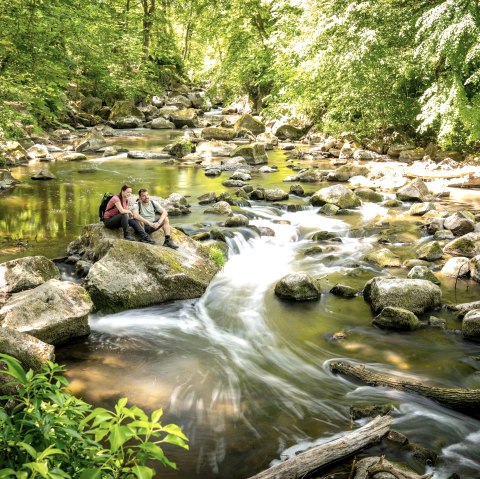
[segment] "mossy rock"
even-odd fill
[[[255,135],[258,135],[266,131],[265,125],[260,121],[249,114],[242,114],[237,120],[234,125],[235,131],[239,131],[245,129],[251,132]]]
[[[320,292],[313,278],[306,273],[299,272],[301,273],[292,273],[285,276],[275,285],[275,295],[283,299],[297,301],[304,301],[317,300],[320,296]]]
[[[383,329],[390,329],[412,331],[420,328],[422,324],[414,313],[406,309],[397,307],[385,307],[372,321],[373,324]]]

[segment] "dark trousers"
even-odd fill
[[[129,234],[128,227],[131,226],[138,235],[143,238],[146,237],[146,233],[141,227],[135,219],[129,217],[129,215],[125,213],[116,215],[110,218],[105,218],[102,220],[105,226],[110,229],[114,229],[122,227],[123,231],[124,237]]]

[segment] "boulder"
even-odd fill
[[[200,205],[204,205],[213,203],[217,202],[217,197],[215,192],[208,192],[210,193],[206,193],[198,197],[199,203]]]
[[[353,153],[353,158],[356,160],[362,160],[366,161],[371,160],[375,160],[379,158],[381,156],[377,153],[372,151],[361,149],[357,150]]]
[[[38,339],[31,335],[6,327],[0,327],[0,353],[12,356],[19,360],[27,371],[30,368],[36,371],[40,371],[43,364],[55,360],[54,350],[54,346],[46,343]]]
[[[268,158],[265,152],[265,145],[262,143],[253,143],[246,145],[241,145],[231,152],[230,155],[231,157],[240,156],[244,158],[248,164],[256,165],[266,163],[268,162]]]
[[[115,241],[105,254],[90,269],[85,281],[85,286],[93,301],[96,310],[107,311],[118,311],[149,306],[179,299],[188,299],[200,297],[219,268],[209,257],[209,249],[172,227],[172,238],[180,247],[176,250],[160,246],[122,240]],[[152,238],[158,242],[163,236],[163,232],[157,231],[151,234]]]
[[[465,338],[477,341],[480,341],[480,309],[475,309],[468,312],[464,317],[462,323],[462,331]]]
[[[176,125],[172,122],[162,117],[159,117],[152,120],[150,126],[151,129],[174,129]]]
[[[368,262],[381,267],[401,267],[401,259],[397,255],[387,248],[382,248],[365,255],[364,259]]]
[[[231,180],[240,180],[245,182],[251,180],[251,174],[244,170],[240,170],[242,169],[235,171],[230,177]]]
[[[299,184],[294,184],[290,186],[289,192],[290,194],[302,197],[306,194],[305,193],[304,188]]]
[[[428,267],[421,265],[414,265],[407,275],[408,279],[421,279],[430,281],[435,284],[440,284],[440,282],[434,274]]]
[[[136,107],[133,101],[125,100],[120,100],[115,102],[114,106],[113,106],[109,116],[109,120],[113,122],[116,127],[119,127],[118,124],[124,125],[127,123],[127,119],[137,125],[144,121],[144,115],[139,108]]]
[[[171,160],[173,159],[171,155],[167,153],[161,152],[154,152],[142,151],[132,150],[127,153],[127,157],[129,158],[136,159],[158,159],[167,160],[165,159]]]
[[[21,291],[34,288],[52,279],[60,279],[60,272],[56,265],[50,260],[43,256],[31,256],[8,261],[0,264],[0,293],[6,293],[8,294],[21,292]]]
[[[16,166],[28,163],[30,159],[21,144],[15,141],[7,141],[5,142],[0,142],[0,164],[4,163],[7,167],[10,166]]]
[[[338,206],[331,204],[328,203],[324,205],[319,209],[318,213],[327,216],[333,216],[337,214],[340,210]]]
[[[298,301],[306,301],[319,299],[321,294],[313,278],[307,273],[300,272],[298,273],[292,273],[287,275],[280,279],[278,283],[275,286],[275,295],[283,299]]]
[[[186,96],[182,95],[178,95],[173,97],[167,98],[165,102],[167,106],[175,106],[181,109],[188,109],[192,107],[192,103],[191,99]]]
[[[345,142],[340,150],[339,157],[339,159],[349,159],[353,157],[354,151],[354,150],[349,142]]]
[[[179,110],[179,108],[174,106],[163,106],[165,107],[160,107],[157,112],[159,116],[169,120],[171,119],[171,115],[175,113]]]
[[[11,170],[4,169],[0,169],[0,190],[4,190],[12,188],[16,185],[20,183],[20,181],[15,179],[12,175],[10,171]]]
[[[136,128],[140,127],[143,122],[140,118],[132,116],[129,116],[125,117],[119,118],[113,122],[115,128],[120,129],[127,129]]]
[[[76,153],[71,152],[73,153],[68,153],[61,155],[60,159],[67,161],[82,161],[87,159],[87,156],[85,155],[86,154],[74,152]],[[102,156],[105,156],[105,152],[104,155]]]
[[[470,268],[469,259],[465,257],[453,257],[448,260],[443,267],[441,271],[442,275],[455,278],[465,276],[469,274]]]
[[[41,170],[34,175],[31,176],[31,179],[36,180],[51,180],[56,178],[56,176],[47,169],[49,168],[42,168]]]
[[[242,114],[237,120],[234,125],[234,130],[239,131],[245,129],[251,132],[255,135],[258,135],[266,131],[265,125],[260,121],[249,114]]]
[[[276,146],[278,145],[279,141],[277,137],[271,133],[269,132],[265,132],[258,135],[257,134],[256,141],[259,142],[264,143],[267,150],[271,150]]]
[[[425,183],[421,179],[417,178],[399,189],[396,194],[397,198],[402,201],[409,201],[424,202],[429,200],[431,196]]]
[[[206,140],[212,140],[231,141],[235,138],[236,132],[235,130],[230,128],[216,127],[207,127],[202,130],[201,136]]]
[[[169,153],[177,158],[182,158],[194,152],[195,151],[195,147],[191,140],[187,138],[182,137],[173,144],[170,148]]]
[[[241,156],[235,156],[221,161],[221,166],[222,170],[227,171],[237,170],[239,168],[249,168],[249,164],[248,166],[246,159]]]
[[[80,141],[75,148],[76,152],[84,152],[86,151],[95,152],[104,147],[108,145],[104,137],[100,132],[96,131],[91,131],[82,139]]]
[[[230,204],[225,201],[220,201],[218,202],[217,202],[213,205],[205,210],[204,209],[204,213],[215,214],[224,215],[228,215],[232,213],[232,210]]]
[[[475,232],[471,232],[459,237],[448,243],[444,246],[443,251],[446,255],[447,254],[454,256],[462,256],[466,257],[471,258],[480,254],[480,233]]]
[[[432,211],[436,210],[436,206],[435,203],[429,202],[423,202],[419,203],[414,203],[409,210],[408,213],[409,214],[413,216],[422,216],[428,212],[428,211]]]
[[[342,185],[334,185],[319,190],[313,194],[310,200],[311,204],[315,206],[321,206],[327,203],[333,204],[343,209],[348,208],[352,208],[360,205],[361,203],[359,198],[348,188]]]
[[[310,183],[319,183],[326,180],[326,177],[328,173],[323,170],[315,169],[310,169],[301,172],[296,175],[288,177],[284,179],[285,182],[290,181],[296,181]]]
[[[333,288],[330,289],[330,293],[337,296],[345,298],[352,298],[356,296],[358,292],[357,290],[349,286],[340,284],[336,284]],[[307,252],[305,252],[306,256]],[[309,255],[311,255],[311,253],[307,255]]]
[[[473,215],[469,212],[459,211],[448,217],[444,219],[444,227],[452,232],[456,236],[462,236],[468,233],[475,231],[475,220]]]
[[[411,331],[418,329],[422,326],[422,324],[414,313],[406,309],[398,307],[385,307],[373,320],[371,323],[383,329],[389,329]]]
[[[472,278],[473,279],[478,282],[480,282],[480,255],[477,255],[470,260],[470,274]]]
[[[393,158],[397,158],[399,157],[401,152],[407,150],[412,150],[415,148],[414,145],[410,144],[393,144],[388,148],[387,155]]]
[[[364,288],[364,298],[371,306],[374,312],[379,312],[386,307],[401,307],[410,311],[416,314],[421,314],[428,310],[436,307],[440,305],[442,293],[439,287],[428,280],[416,279],[384,278],[377,277],[369,281]]]
[[[357,188],[354,193],[358,197],[363,201],[365,202],[369,202],[378,203],[383,201],[383,196],[369,188]]]
[[[28,147],[27,154],[28,156],[33,159],[38,158],[46,158],[49,156],[49,152],[47,146],[42,144],[34,144],[34,145],[29,148]]]
[[[196,145],[196,155],[200,158],[209,160],[213,157],[229,157],[233,151],[237,148],[235,144],[216,140],[217,141],[207,141],[201,142]],[[235,170],[237,166],[234,168]]]
[[[399,161],[404,162],[410,164],[416,161],[422,160],[425,155],[425,150],[422,148],[416,148],[414,149],[402,150],[399,155],[398,158]]]
[[[327,178],[328,181],[333,181],[346,182],[351,178],[355,176],[364,176],[368,175],[369,171],[368,167],[354,165],[350,164],[346,164],[341,166],[337,168],[332,172],[328,173]]]
[[[279,188],[275,188],[273,189],[265,189],[264,192],[264,199],[267,201],[277,202],[276,201],[288,200],[289,196],[289,194],[283,190]]]
[[[188,127],[194,128],[198,126],[198,122],[197,111],[192,108],[180,109],[182,110],[175,111],[170,114],[170,121],[174,123],[176,128],[181,128],[185,126]]]
[[[248,226],[249,222],[249,218],[244,215],[240,214],[232,214],[234,215],[228,217],[225,221],[224,226],[227,227],[239,227]]]
[[[299,140],[304,136],[306,132],[306,128],[299,128],[292,125],[287,124],[283,124],[278,127],[275,132],[275,136],[282,140],[287,140],[285,139],[294,140]]]
[[[60,281],[56,279],[51,279],[33,289],[13,294],[7,301],[0,310],[0,326],[9,328],[29,334],[47,343],[56,345],[77,337],[81,337],[89,334],[88,316],[92,308],[92,302],[87,292],[80,285],[67,281]]]
[[[421,246],[416,252],[418,258],[423,259],[427,261],[435,261],[442,258],[443,254],[442,248],[439,242],[435,241],[432,241]]]

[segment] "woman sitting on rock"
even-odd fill
[[[136,240],[129,232],[128,228],[130,225],[140,237],[142,242],[153,244],[156,242],[150,237],[133,217],[133,213],[128,208],[128,200],[132,193],[132,188],[128,185],[123,185],[119,194],[120,195],[114,195],[108,202],[106,206],[102,221],[107,228],[114,229],[122,227],[125,240],[134,241]]]

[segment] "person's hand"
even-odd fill
[[[159,222],[154,222],[149,225],[156,230],[160,228],[160,226],[161,226]]]

